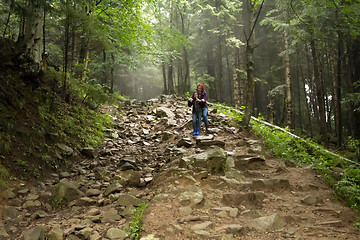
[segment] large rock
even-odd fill
[[[45,232],[44,228],[40,226],[37,226],[25,232],[24,233],[24,240],[45,240]]]
[[[58,144],[57,145],[60,150],[61,150],[61,154],[67,156],[69,156],[73,154],[74,150],[68,146],[64,144],[60,143]]]
[[[207,168],[210,172],[214,173],[223,171],[226,165],[227,154],[226,153],[222,148],[215,146],[211,146],[205,151],[201,153],[192,155],[185,157],[181,159],[188,164],[198,167]]]
[[[239,170],[252,170],[267,169],[268,167],[266,163],[265,164],[265,159],[264,159],[261,157],[245,157],[247,158],[237,159],[235,162],[235,168]]]
[[[140,199],[128,194],[120,194],[120,195],[117,201],[117,204],[123,206],[130,206],[130,205],[134,206],[138,206],[145,202],[141,199]]]
[[[284,221],[279,214],[273,214],[273,215],[261,217],[259,218],[253,219],[250,224],[250,227],[252,227],[260,231],[277,230],[285,226],[285,222]]]
[[[9,236],[4,227],[0,226],[0,239],[8,239],[9,237]]]
[[[126,232],[122,230],[115,228],[111,228],[107,231],[106,236],[106,237],[110,239],[111,240],[121,240],[125,239],[126,235]]]
[[[203,140],[201,141],[197,141],[197,145],[200,147],[213,146],[223,147],[222,148],[225,146],[225,142],[220,140]]]
[[[14,188],[9,188],[7,189],[1,193],[1,198],[5,200],[12,199],[16,197],[16,194],[12,191],[14,191]]]
[[[140,183],[141,173],[137,171],[131,170],[125,170],[127,171],[122,171],[120,174],[115,176],[114,179],[115,180],[116,180],[122,185],[125,187],[139,187],[140,185]]]
[[[256,192],[242,193],[234,193],[224,194],[223,197],[222,202],[226,205],[234,207],[238,207],[240,203],[241,204],[246,204],[251,205],[256,204],[254,205],[261,203],[263,199],[264,201],[265,195],[265,193],[260,191]]]
[[[63,230],[58,227],[54,227],[47,235],[47,240],[63,240],[64,232]]]
[[[180,194],[179,198],[178,198],[180,202],[189,202],[193,205],[196,205],[202,202],[204,198],[203,192],[201,188],[196,186],[190,186],[190,187],[186,189],[186,191]]]
[[[103,212],[102,216],[103,218],[103,222],[107,222],[118,221],[122,218],[121,217],[118,213],[118,212],[115,208],[111,208],[107,210],[108,211]]]
[[[175,116],[175,115],[172,111],[171,109],[164,107],[158,107],[156,110],[156,116],[160,118],[165,117],[169,119],[173,119]]]
[[[123,186],[117,183],[115,183],[110,185],[105,189],[104,194],[105,198],[106,197],[111,194],[113,193],[117,193],[121,191],[122,187]]]
[[[320,198],[316,196],[312,195],[309,195],[305,197],[301,200],[302,203],[307,205],[322,204],[323,202],[324,201]]]
[[[52,195],[54,199],[57,203],[70,202],[84,196],[84,192],[83,194],[75,185],[71,183],[66,180],[63,180],[54,186],[52,193]]]

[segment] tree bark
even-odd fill
[[[285,52],[284,56],[285,70],[286,93],[285,105],[286,107],[286,123],[290,128],[294,127],[292,125],[292,105],[291,88],[291,84],[290,65],[289,46],[289,36],[288,31],[289,30],[285,29],[284,34],[284,44]]]
[[[254,84],[255,80],[254,63],[254,47],[255,37],[254,33],[255,22],[254,9],[253,5],[250,0],[247,1],[248,21],[248,30],[249,36],[246,42],[246,70],[247,74],[246,91],[246,102],[245,115],[242,121],[244,126],[248,127],[251,117],[253,113],[254,103]]]
[[[110,93],[113,93],[114,91],[114,71],[115,61],[115,57],[114,52],[111,52],[111,61],[112,59],[111,68],[111,73],[110,71],[111,76],[110,91]]]
[[[168,94],[167,81],[166,72],[166,68],[164,60],[162,63],[162,69],[163,81],[163,85],[164,91],[163,89],[163,94]]]
[[[326,116],[324,100],[325,100],[321,75],[320,70],[320,64],[318,59],[315,41],[313,38],[310,38],[310,43],[313,61],[314,76],[316,87],[316,93],[318,101],[319,117],[319,123],[320,133],[322,137],[322,141],[327,145],[328,145],[328,138],[327,129]]]
[[[34,61],[40,65],[42,58],[42,49],[43,27],[44,7],[42,4],[31,1],[29,1],[28,9],[26,10],[25,33],[24,38],[25,50],[25,54],[29,55]]]

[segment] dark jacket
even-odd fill
[[[194,97],[192,97],[193,101],[191,103],[190,99],[188,102],[188,106],[191,107],[192,105],[193,109],[193,113],[198,112],[202,112],[203,108],[204,110],[205,102],[197,101],[196,101]]]

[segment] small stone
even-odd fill
[[[89,239],[91,235],[94,230],[94,229],[87,227],[79,231],[76,235],[81,239]]]
[[[323,200],[317,197],[312,195],[309,195],[305,197],[300,201],[303,203],[307,205],[311,205],[323,203]]]
[[[156,238],[154,234],[149,234],[151,235],[148,235],[144,237],[140,238],[140,240],[160,240],[160,238]]]
[[[224,218],[228,217],[228,213],[225,211],[221,211],[215,215],[222,218]]]
[[[126,235],[126,232],[122,230],[115,228],[111,228],[107,231],[106,236],[106,237],[110,239],[111,240],[121,240],[125,239]]]
[[[16,195],[13,191],[15,190],[13,188],[9,188],[7,189],[1,193],[1,198],[5,200],[12,199],[16,197]]]
[[[45,232],[44,228],[40,226],[37,226],[25,232],[24,233],[24,240],[45,240]]]
[[[47,235],[47,240],[63,240],[64,232],[63,230],[58,227],[54,227]]]
[[[120,194],[120,195],[117,201],[117,204],[123,206],[130,206],[130,205],[134,206],[138,206],[143,203],[144,203],[144,201],[131,195],[127,194]]]
[[[112,184],[107,187],[104,193],[105,198],[106,197],[111,194],[113,193],[117,193],[121,191],[122,187],[120,184],[116,183],[114,184]]]
[[[90,197],[99,196],[100,194],[101,193],[99,189],[88,189],[86,192],[86,196]]]
[[[212,226],[212,222],[211,221],[208,221],[198,224],[195,225],[190,228],[194,231],[200,230],[204,230],[208,229]]]
[[[67,172],[61,172],[60,175],[60,179],[69,178],[70,176],[71,175]]]
[[[90,209],[87,213],[87,215],[91,216],[95,216],[100,214],[100,210],[96,208],[94,208]]]
[[[105,222],[118,221],[122,218],[121,217],[118,213],[118,211],[114,208],[110,208],[110,209],[104,212],[103,211],[102,217],[103,215],[103,221]]]
[[[250,226],[260,231],[275,230],[277,230],[285,226],[285,223],[279,214],[273,214],[273,215],[261,217],[259,218],[253,219],[251,223],[250,222]]]
[[[92,235],[90,236],[90,240],[97,240],[101,239],[101,235],[98,233],[100,232],[94,231]]]
[[[31,217],[33,219],[38,219],[47,217],[49,215],[45,212],[40,210],[36,211]]]
[[[96,205],[97,202],[95,202],[97,201],[88,197],[83,197],[81,198],[80,198],[75,201],[75,205],[78,206],[82,207],[85,206],[91,206]]]
[[[183,207],[179,208],[179,212],[181,216],[186,216],[191,215],[193,211],[192,210],[190,206],[186,206],[188,207]]]

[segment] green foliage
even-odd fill
[[[300,166],[311,166],[323,175],[328,182],[334,187],[336,196],[345,201],[353,208],[360,211],[360,168],[350,164],[342,159],[328,153],[322,146],[310,141],[308,141],[290,136],[289,134],[256,121],[251,121],[250,123],[253,130],[264,140],[266,147],[272,151],[274,155],[283,159],[294,162]],[[242,113],[231,108],[217,104],[213,106],[228,116],[232,117],[236,120],[241,119]],[[344,175],[340,181],[336,180],[332,171],[332,167],[338,167],[343,169]]]
[[[141,238],[141,232],[143,231],[142,222],[142,217],[144,212],[148,205],[146,204],[140,204],[136,209],[135,207],[133,214],[134,214],[129,225],[129,229],[127,233],[127,237],[128,235],[131,239],[138,240]]]

